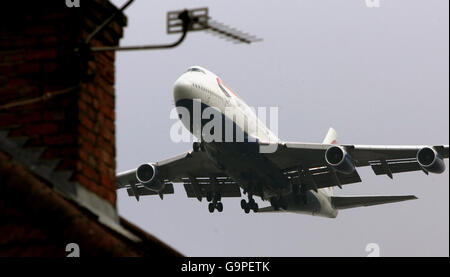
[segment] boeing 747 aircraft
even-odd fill
[[[402,146],[338,144],[336,131],[331,127],[322,143],[286,142],[281,140],[257,118],[256,114],[248,107],[244,101],[215,74],[199,66],[193,66],[178,78],[174,85],[174,98],[181,122],[200,142],[193,142],[193,149],[176,157],[153,163],[148,163],[117,175],[117,189],[126,188],[129,195],[139,200],[140,196],[159,195],[163,200],[163,195],[174,193],[173,183],[183,183],[187,197],[195,197],[200,201],[205,197],[209,203],[208,208],[210,212],[223,210],[222,197],[241,197],[241,190],[248,196],[248,200],[242,199],[241,206],[245,213],[253,212],[293,212],[335,218],[341,209],[383,204],[415,199],[414,195],[394,196],[333,196],[333,188],[362,181],[356,169],[369,165],[376,175],[386,175],[391,178],[397,173],[422,170],[425,174],[445,172],[444,158],[449,158],[449,145],[423,146]],[[260,209],[254,199],[255,196],[270,202],[269,206]]]

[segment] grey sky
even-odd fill
[[[330,125],[338,131],[341,143],[366,144],[449,144],[449,13],[449,2],[442,0],[381,0],[381,8],[367,8],[364,0],[326,1],[235,1],[233,6],[229,1],[151,1],[137,0],[126,12],[129,22],[122,45],[170,42],[176,40],[178,35],[165,35],[166,11],[207,6],[214,19],[263,38],[264,41],[249,45],[232,43],[203,32],[189,33],[183,45],[171,50],[128,52],[118,53],[116,66],[117,166],[117,172],[137,167],[141,163],[161,160],[191,149],[191,144],[171,142],[168,129],[175,122],[168,116],[173,105],[172,84],[190,65],[200,65],[219,75],[251,106],[279,106],[279,137],[291,141],[321,142]],[[375,242],[381,246],[381,256],[449,256],[449,173],[426,176],[420,172],[395,175],[393,181],[385,176],[376,176],[368,167],[359,170],[363,182],[335,190],[336,195],[381,194],[416,194],[420,200],[342,211],[335,220],[294,214],[244,214],[239,205],[240,199],[224,199],[224,213],[209,214],[205,200],[188,199],[181,184],[175,184],[175,195],[169,195],[162,201],[157,197],[143,197],[140,202],[128,197],[125,191],[118,191],[119,213],[188,256],[364,256],[366,243]],[[119,7],[125,0],[114,0]]]

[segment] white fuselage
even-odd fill
[[[279,141],[278,137],[262,123],[253,110],[231,89],[215,74],[203,68],[196,66],[195,68],[202,71],[187,71],[178,78],[174,86],[174,99],[176,104],[178,101],[188,99],[192,100],[197,99],[203,104],[209,107],[213,107],[221,112],[222,114],[231,113],[235,115],[239,118],[243,118],[243,121],[233,119],[234,124],[235,123],[250,136],[256,138],[261,141],[275,143]],[[198,134],[192,133],[199,139]]]
[[[242,154],[243,150],[234,146],[218,143],[207,143],[208,156],[215,164],[220,167],[245,190],[249,191],[257,183],[262,187],[252,193],[266,199],[273,197],[284,197],[289,203],[289,211],[332,217],[337,216],[337,210],[333,209],[330,201],[331,189],[320,189],[316,191],[307,191],[304,196],[305,202],[294,201],[292,195],[292,188],[278,168],[268,162],[259,161],[254,152]],[[249,137],[255,138],[259,142],[265,142],[276,143],[280,142],[279,138],[264,124],[260,121],[256,114],[244,101],[215,74],[199,66],[195,66],[190,68],[175,81],[174,88],[174,98],[177,108],[186,107],[195,118],[194,101],[201,101],[202,111],[206,107],[214,107],[222,116],[242,130]],[[198,140],[203,141],[202,133],[194,130],[201,130],[204,124],[201,119],[195,127],[196,121],[192,118],[188,121],[181,120],[184,125]],[[245,120],[237,120],[233,117],[227,118],[228,113]]]

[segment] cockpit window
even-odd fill
[[[205,74],[207,73],[203,70],[199,68],[193,67],[191,68],[190,68],[185,72],[191,72],[189,71],[196,72],[200,72],[204,74]]]

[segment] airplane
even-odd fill
[[[192,66],[175,81],[173,92],[176,108],[183,126],[197,138],[192,150],[169,159],[153,163],[145,163],[136,168],[117,175],[117,189],[126,189],[129,196],[133,196],[139,201],[140,196],[159,195],[162,200],[164,195],[174,193],[173,183],[183,183],[188,198],[207,199],[209,212],[223,212],[222,198],[231,197],[242,197],[242,193],[247,194],[248,200],[241,199],[241,207],[245,213],[254,212],[288,212],[333,218],[337,216],[339,210],[418,199],[413,195],[387,196],[335,196],[333,188],[355,183],[362,182],[356,168],[370,166],[376,175],[386,175],[392,179],[394,174],[403,172],[422,171],[426,174],[433,173],[443,173],[445,169],[445,161],[449,155],[449,145],[428,146],[424,145],[412,146],[362,145],[338,144],[338,135],[334,129],[330,128],[322,143],[290,142],[282,141],[258,119],[254,111],[223,81],[215,74],[201,66]],[[209,134],[203,130],[213,120],[209,117],[198,118],[201,114],[211,108],[221,120],[221,128],[211,128]],[[253,197],[259,197],[264,201],[270,201],[270,205],[260,209]],[[262,147],[275,146],[270,152]],[[232,111],[232,116],[228,116],[227,109]],[[230,129],[223,126],[233,127],[230,137]]]

